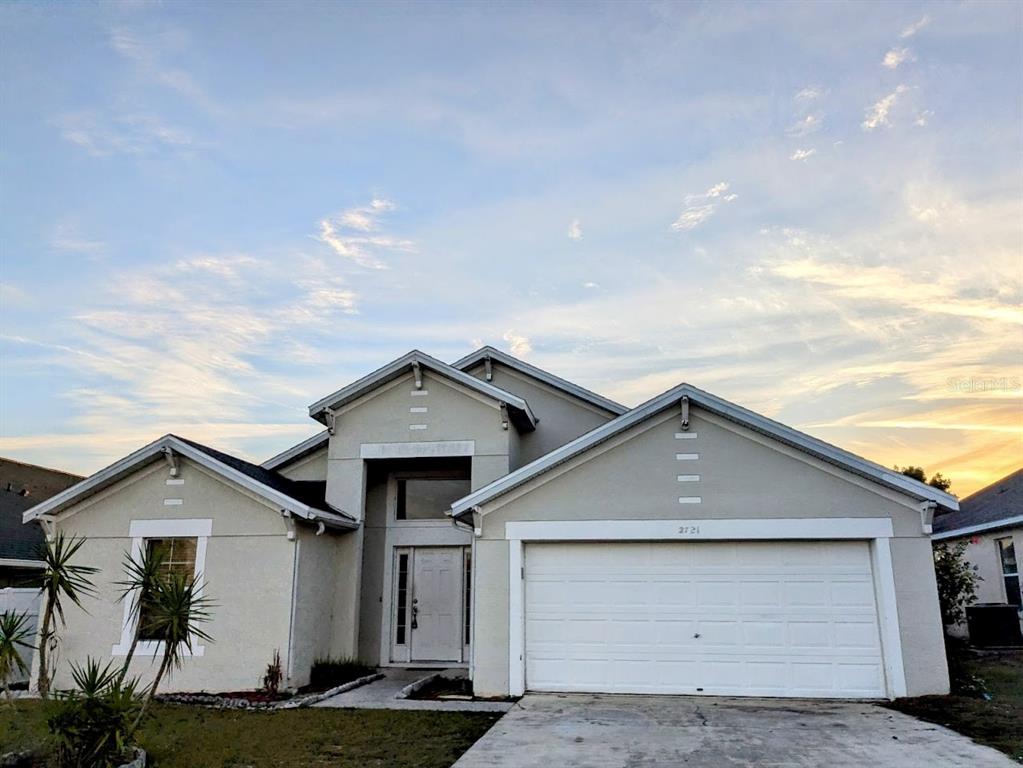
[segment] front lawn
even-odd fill
[[[328,766],[335,768],[447,768],[499,718],[500,714],[373,710],[348,710],[321,708],[259,712],[205,709],[178,705],[155,705],[154,715],[141,731],[139,741],[149,753],[156,768],[214,768]],[[49,744],[44,702],[18,700],[15,711],[0,703],[0,752]]]
[[[949,728],[972,738],[978,742],[995,748],[1023,763],[1023,652],[1007,652],[1002,654],[967,660],[965,665],[968,672],[981,680],[990,700],[979,697],[960,695],[934,696],[900,699],[888,704],[894,709]]]

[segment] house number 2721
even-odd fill
[[[680,526],[677,533],[684,535],[698,535],[700,532],[700,526]]]

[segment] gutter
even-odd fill
[[[961,537],[971,534],[1011,527],[1018,525],[1023,526],[1023,515],[1019,515],[991,522],[968,526],[938,533],[931,536],[932,540],[942,540]]]

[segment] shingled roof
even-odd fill
[[[934,538],[951,538],[959,535],[1017,525],[1023,526],[1023,468],[961,500],[959,511],[936,516],[933,524]]]

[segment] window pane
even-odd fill
[[[1020,577],[1017,575],[1013,576],[1006,576],[1004,579],[1007,599],[1007,603],[1019,607],[1023,606],[1023,597],[1020,590]]]
[[[445,519],[446,513],[452,503],[470,492],[470,482],[468,478],[410,478],[398,481],[397,519],[405,520]]]
[[[398,558],[397,604],[396,630],[395,641],[396,645],[404,645],[406,641],[407,588],[408,584],[408,554],[400,554]]]
[[[171,538],[147,539],[145,545],[151,555],[158,555],[161,559],[161,573],[167,576],[178,574],[191,578],[195,573],[195,564],[197,545],[197,538]],[[145,604],[142,604],[140,614],[140,640],[160,640],[158,632],[152,627]]]
[[[1018,565],[1013,541],[1010,537],[997,540],[999,547],[1001,559],[1003,574],[1014,574],[1018,573]]]

